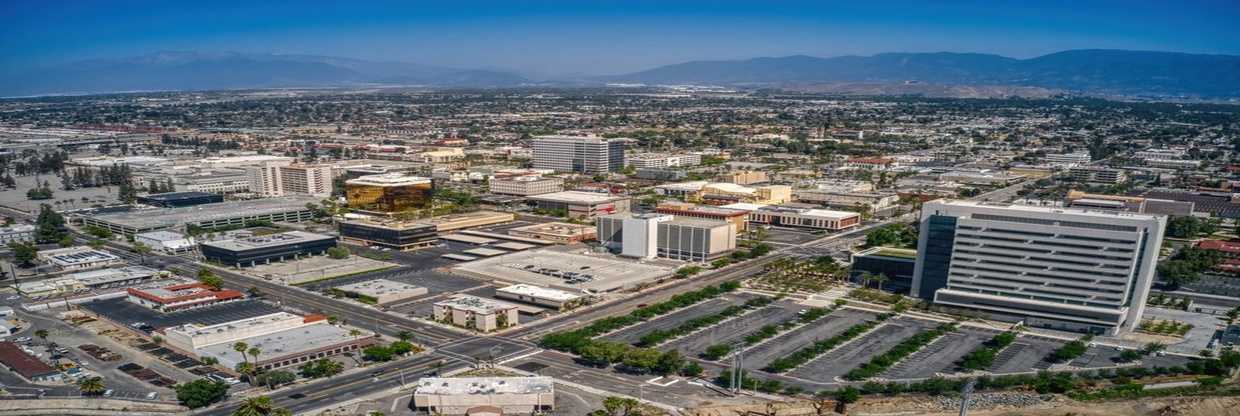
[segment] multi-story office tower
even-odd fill
[[[736,229],[730,222],[692,218],[683,218],[660,214],[630,214],[626,213],[599,217],[596,224],[598,240],[611,249],[619,249],[621,255],[630,257],[645,258],[663,257],[681,260],[702,262],[714,259],[726,254],[736,248]]]
[[[250,192],[270,197],[279,196],[284,196],[283,178],[280,172],[281,167],[285,167],[291,164],[291,160],[273,160],[263,162],[246,168],[249,181],[249,186]]]
[[[430,208],[434,191],[431,179],[423,177],[411,176],[399,173],[389,173],[378,175],[369,175],[346,181],[346,197],[350,207],[363,211],[381,213],[395,213],[411,210]]]
[[[595,137],[565,136],[538,136],[533,139],[533,168],[538,169],[552,169],[556,171],[595,174],[618,171],[624,168],[625,159],[622,139]]]
[[[333,190],[333,174],[332,167],[328,165],[312,165],[294,164],[280,168],[282,190],[284,194],[301,194],[322,197],[330,196]]]
[[[948,200],[926,202],[922,207],[918,253],[911,292],[915,296],[930,299],[937,305],[979,310],[997,319],[1022,320],[1029,326],[1113,334],[1135,328],[1139,323],[1153,279],[1166,218],[1162,216]]]
[[[505,195],[526,196],[560,192],[564,190],[564,182],[562,178],[533,176],[520,176],[511,178],[496,178],[489,181],[489,189],[491,193]]]

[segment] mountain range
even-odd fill
[[[229,53],[163,52],[135,57],[83,61],[0,75],[0,96],[13,96],[165,90],[191,90],[398,85],[441,87],[515,87],[525,85],[601,85],[605,83],[702,84],[831,90],[830,85],[863,84],[865,88],[844,88],[840,91],[898,91],[884,88],[889,85],[932,85],[915,90],[947,91],[1011,88],[1017,90],[1058,91],[1110,95],[1209,98],[1240,98],[1240,56],[1116,50],[1071,50],[1025,59],[973,53],[886,53],[869,56],[812,57],[803,55],[720,61],[691,61],[628,74],[536,82],[514,71],[452,68],[400,62],[377,62],[327,56]]]
[[[904,83],[911,82],[948,85],[991,85],[1041,88],[1100,94],[1229,98],[1240,97],[1240,56],[1116,50],[1070,50],[1023,60],[988,54],[962,53],[885,53],[867,57],[847,56],[828,58],[796,56],[727,61],[697,61],[665,66],[635,73],[606,78],[612,82],[669,83],[707,83],[733,85],[780,85],[792,83]]]

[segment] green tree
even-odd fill
[[[10,241],[7,246],[12,250],[14,256],[14,260],[20,267],[27,268],[33,266],[38,252],[38,246],[32,243],[26,242]]]
[[[76,243],[74,236],[66,234],[66,235],[62,236],[58,242],[58,245],[63,248],[73,247]]]
[[[65,219],[58,213],[54,211],[51,205],[47,204],[41,204],[39,213],[36,219],[36,226],[35,237],[38,242],[43,243],[49,243],[58,242],[65,234]]]
[[[144,265],[145,263],[145,257],[152,252],[152,248],[149,246],[141,242],[133,242],[132,250],[140,256],[140,263]]]
[[[197,277],[198,281],[210,287],[215,290],[220,290],[224,285],[223,279],[217,276],[209,269],[202,267],[197,273]]]
[[[380,362],[385,362],[390,361],[393,357],[393,351],[386,346],[374,345],[363,349],[363,356],[368,360]]]
[[[859,390],[851,386],[847,386],[836,391],[834,395],[837,402],[837,413],[846,413],[846,408],[848,404],[854,403],[859,400],[861,395]]]
[[[319,359],[310,362],[299,367],[299,373],[303,376],[309,378],[331,377],[343,371],[343,364],[329,359]]]
[[[266,385],[271,389],[273,389],[277,386],[290,383],[296,380],[296,375],[288,371],[270,371],[263,374],[258,378],[259,384]]]
[[[603,400],[604,412],[603,414],[609,416],[634,416],[641,405],[636,399],[612,396],[608,396]]]
[[[351,253],[347,248],[337,246],[326,249],[326,253],[330,258],[335,259],[345,259],[349,257]]]
[[[191,382],[179,384],[174,387],[177,397],[181,404],[193,409],[202,408],[223,400],[227,393],[229,386],[222,382],[205,379],[199,379]]]

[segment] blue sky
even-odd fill
[[[1067,49],[1106,48],[1240,54],[1240,1],[1058,1],[761,1],[468,1],[229,1],[108,1],[0,0],[0,63],[10,68],[169,51],[301,53],[467,67],[508,68],[536,74],[615,74],[698,59],[728,59],[799,54],[827,56],[889,52],[982,52],[1024,58]]]

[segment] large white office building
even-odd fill
[[[943,306],[980,311],[996,319],[1023,321],[1029,326],[1111,334],[1134,329],[1139,323],[1152,282],[1166,218],[1151,215],[948,200],[938,200],[923,204],[920,222],[920,237],[911,293]]]
[[[595,174],[619,171],[625,167],[624,146],[625,139],[608,138],[588,136],[538,136],[533,138],[533,168],[538,169],[550,169],[560,172],[576,172],[590,174]]]

